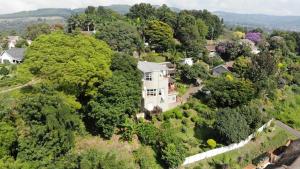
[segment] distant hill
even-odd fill
[[[233,26],[235,25],[239,25],[247,27],[262,27],[269,30],[276,29],[294,31],[300,31],[300,16],[277,16],[258,14],[241,14],[235,13],[223,12],[217,11],[219,12],[214,12],[215,14],[224,19],[225,24]]]

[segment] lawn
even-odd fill
[[[284,95],[281,99],[276,101],[274,104],[274,109],[269,110],[270,114],[274,116],[276,118],[294,128],[298,130],[300,130],[300,87],[291,88],[289,87],[284,91]]]
[[[254,159],[265,152],[272,150],[284,144],[290,139],[295,139],[295,137],[294,137],[277,126],[274,126],[274,130],[272,131],[265,131],[257,136],[257,138],[238,150],[234,150],[230,152],[213,157],[185,167],[187,169],[198,169],[202,168],[209,169],[215,169],[217,165],[224,164],[229,164],[232,168],[237,169],[241,169],[251,163],[252,163],[253,158]]]

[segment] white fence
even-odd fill
[[[251,141],[255,136],[255,134],[251,134],[247,139],[242,141],[239,143],[235,143],[228,146],[223,147],[219,148],[218,148],[201,153],[185,158],[185,160],[183,164],[183,166],[186,165],[191,164],[204,159],[208,158],[225,153],[242,147]],[[265,128],[269,127],[273,119],[270,120],[270,121],[257,130],[257,132],[262,132]]]

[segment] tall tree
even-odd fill
[[[92,37],[80,35],[69,36],[60,32],[56,32],[49,35],[43,35],[35,41],[32,44],[28,49],[26,55],[26,59],[22,65],[22,68],[29,70],[33,74],[41,78],[50,80],[57,88],[66,92],[74,94],[78,96],[82,96],[93,93],[93,88],[109,77],[111,73],[109,69],[112,53],[109,47],[104,42],[96,40]]]
[[[31,40],[34,40],[39,36],[43,34],[50,34],[51,32],[51,30],[50,25],[49,25],[45,23],[39,23],[41,24],[36,24],[28,26],[26,32],[26,37]]]
[[[145,36],[147,43],[148,41],[152,49],[156,50],[157,52],[161,52],[166,51],[174,46],[173,33],[173,31],[171,27],[167,24],[163,22],[157,20],[153,20],[148,22],[144,32],[145,32]]]

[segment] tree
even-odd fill
[[[201,21],[196,19],[194,16],[190,15],[185,12],[180,12],[178,15],[178,21],[177,28],[175,32],[175,37],[181,42],[182,46],[182,50],[185,51],[186,55],[190,57],[198,58],[201,53],[201,50],[202,52],[205,44],[206,44],[205,39],[207,28]]]
[[[49,25],[45,23],[41,23],[37,24],[34,24],[27,27],[26,33],[26,37],[31,40],[34,40],[39,36],[43,34],[49,34],[51,33],[51,29]]]
[[[249,32],[247,33],[245,38],[250,40],[256,44],[257,44],[262,40],[261,33],[259,32]]]
[[[137,61],[129,55],[124,55],[118,54],[113,57],[111,68],[113,71],[113,76],[105,81],[98,87],[92,98],[88,103],[87,110],[87,115],[95,122],[96,126],[100,132],[105,138],[109,138],[113,135],[116,128],[117,127],[125,123],[126,117],[135,115],[140,109],[141,105],[141,95],[142,91],[141,78],[141,74],[137,68]]]
[[[207,68],[200,64],[195,64],[191,66],[184,65],[181,72],[181,79],[187,83],[196,83],[198,78],[203,79],[207,79],[209,77],[209,73]]]
[[[137,134],[141,143],[145,144],[146,145],[155,145],[157,142],[159,137],[159,133],[160,133],[159,129],[157,128],[153,125],[149,123],[140,123],[137,128]]]
[[[234,32],[233,35],[234,39],[238,39],[236,40],[241,39],[245,38],[245,33],[238,31]]]
[[[222,59],[226,61],[230,61],[235,59],[239,57],[240,56],[251,56],[251,50],[250,46],[244,43],[235,42],[231,41],[226,41],[228,42],[221,42],[216,46],[216,50],[220,55]]]
[[[22,65],[23,68],[28,70],[33,74],[41,78],[50,80],[58,89],[82,97],[88,95],[93,94],[93,89],[100,84],[111,75],[111,71],[109,69],[112,53],[108,46],[103,42],[87,36],[80,35],[70,36],[60,32],[56,32],[49,35],[45,35],[41,36],[35,41],[32,44],[28,49],[26,55],[26,59]]]
[[[25,48],[30,45],[28,44],[27,40],[23,39],[21,39],[18,41],[17,42],[15,46],[17,48]]]
[[[132,54],[133,51],[137,51],[139,46],[141,46],[142,41],[136,28],[128,23],[129,22],[121,21],[117,21],[109,23],[108,24],[102,27],[96,35],[96,38],[104,41],[108,43],[113,50],[120,52],[126,52],[124,53]]]
[[[234,110],[230,109],[225,109],[221,111],[220,111],[217,116],[215,125],[215,129],[218,133],[221,140],[228,144],[235,143],[237,143],[244,139],[246,139],[250,134],[250,129],[244,117],[238,112]]]
[[[144,31],[146,41],[149,42],[150,45],[152,49],[156,50],[157,52],[161,52],[166,51],[174,46],[173,33],[173,31],[171,27],[167,24],[163,22],[157,20],[153,20],[148,22],[146,27]]]
[[[255,91],[252,83],[248,80],[238,79],[234,78],[232,81],[231,78],[219,77],[221,78],[216,78],[208,81],[203,89],[210,92],[207,99],[208,103],[213,106],[224,107],[234,107],[248,103],[250,100],[254,98],[254,91]]]
[[[216,141],[212,139],[208,139],[207,142],[208,146],[212,149],[214,149],[217,145]]]
[[[25,161],[31,161],[40,167],[49,165],[54,161],[67,154],[74,145],[74,131],[80,131],[80,125],[81,121],[79,117],[76,113],[76,110],[80,108],[75,101],[75,98],[55,91],[48,86],[43,85],[33,89],[32,93],[29,93],[22,97],[16,111],[19,112],[27,127],[29,128],[22,129],[25,131],[24,136],[18,138],[18,159]]]
[[[248,70],[251,64],[251,58],[246,57],[242,56],[240,57],[238,57],[235,61],[233,65],[233,72],[237,73],[240,77],[245,77]]]
[[[177,14],[168,7],[167,5],[163,4],[161,7],[157,8],[156,13],[156,18],[160,21],[168,24],[168,25],[174,29],[175,29],[177,20]]]
[[[156,10],[151,4],[145,3],[139,3],[141,4],[136,4],[132,6],[129,10],[129,13],[127,13],[127,16],[132,19],[136,19],[140,18],[143,23],[147,23],[145,22],[152,19],[155,19]]]
[[[6,76],[10,73],[9,69],[8,69],[4,66],[0,68],[0,75]]]

